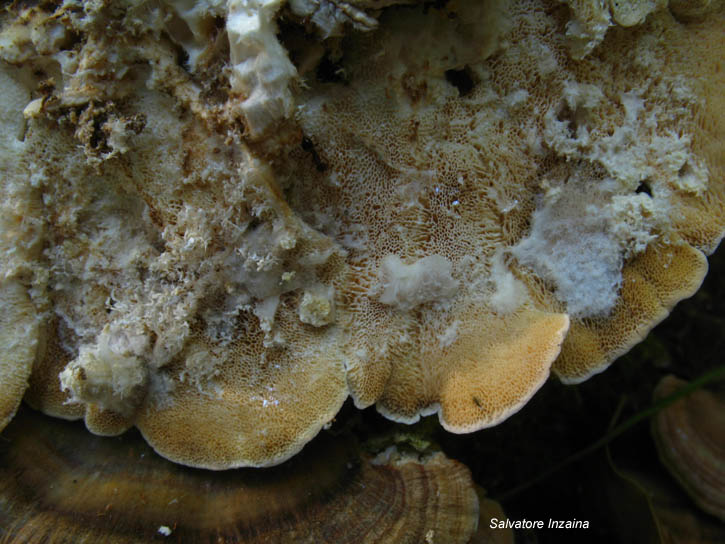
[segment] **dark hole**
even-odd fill
[[[316,168],[319,172],[323,172],[327,170],[328,166],[321,158],[317,152],[313,143],[312,140],[307,137],[303,137],[301,144],[302,149],[306,152],[310,154]]]
[[[103,133],[102,126],[106,119],[106,116],[102,114],[102,115],[93,119],[93,130],[89,140],[90,145],[92,149],[96,150],[100,150],[105,144],[105,137]]]
[[[652,197],[652,191],[650,185],[645,181],[641,181],[638,186],[635,192],[638,194],[643,193],[647,194],[650,197]]]
[[[82,34],[72,31],[68,33],[69,38],[63,42],[60,48],[62,51],[74,49],[74,47],[82,41]]]
[[[432,0],[424,3],[423,7],[424,13],[428,13],[429,9],[432,8],[438,10],[442,10],[448,4],[449,0]]]
[[[564,104],[560,110],[557,116],[557,120],[567,123],[567,127],[570,138],[576,138],[577,128],[578,130],[578,124],[576,120],[576,116],[575,112],[571,110],[568,104]]]
[[[299,71],[302,62],[305,62],[311,47],[314,47],[317,42],[313,40],[307,33],[304,26],[282,15],[277,21],[278,32],[277,33],[277,38],[287,51],[290,59]]]
[[[341,83],[345,82],[344,73],[340,64],[334,62],[326,55],[319,63],[316,74],[318,80],[322,82],[335,83]]]
[[[187,51],[182,47],[177,47],[177,61],[178,65],[185,69],[184,70],[188,71],[190,67],[188,63],[189,61],[189,56]]]
[[[248,232],[252,232],[258,228],[262,224],[262,220],[259,218],[255,216],[253,216],[250,221],[247,227]]]
[[[314,151],[314,145],[311,140],[307,137],[303,137],[301,144],[302,149],[307,152],[311,152]]]
[[[446,81],[458,89],[460,96],[466,96],[471,92],[475,85],[474,81],[468,68],[466,67],[459,70],[452,69],[445,72]]]
[[[685,162],[678,172],[678,176],[681,178],[692,174],[693,170],[689,163]]]

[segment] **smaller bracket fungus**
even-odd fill
[[[112,544],[145,543],[163,535],[183,542],[260,543],[421,544],[428,534],[434,535],[433,543],[466,544],[477,529],[480,504],[469,472],[464,466],[437,453],[422,459],[402,455],[372,459],[361,455],[353,441],[341,437],[324,437],[287,464],[263,471],[243,469],[226,472],[222,474],[175,465],[157,456],[135,431],[111,441],[92,436],[75,423],[52,420],[26,409],[9,425],[0,442],[0,541],[9,544],[46,541],[101,542]]]
[[[659,412],[652,420],[652,431],[661,461],[684,490],[702,510],[725,521],[725,401],[722,396],[706,390],[700,389],[690,394]],[[657,386],[654,393],[655,400],[661,399],[675,392],[688,383],[670,375],[663,378]]]

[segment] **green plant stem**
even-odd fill
[[[725,365],[716,368],[702,375],[676,391],[654,403],[649,407],[639,412],[612,429],[601,438],[570,456],[531,479],[499,495],[496,500],[504,502],[525,490],[545,480],[555,473],[569,465],[576,462],[599,449],[641,421],[651,417],[661,410],[709,383],[725,378]]]

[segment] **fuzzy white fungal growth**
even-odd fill
[[[181,45],[188,55],[187,63],[192,71],[196,69],[200,58],[211,45],[212,39],[210,29],[214,27],[214,17],[224,16],[227,0],[163,0],[173,12],[174,17],[168,17],[167,28],[171,37]]]
[[[607,225],[610,218],[601,208],[563,196],[535,212],[530,234],[511,250],[521,264],[531,267],[538,275],[554,283],[558,298],[566,303],[567,313],[577,317],[606,316],[617,301],[618,289],[621,283],[622,253],[618,243],[608,232]]]
[[[407,311],[426,302],[443,301],[454,296],[458,287],[458,282],[452,277],[452,263],[447,259],[439,255],[433,255],[421,258],[411,264],[405,264],[397,255],[388,255],[383,259],[381,269],[381,283],[382,293],[379,298],[381,303],[393,306],[399,310]]]
[[[230,0],[228,4],[227,31],[229,38],[232,69],[230,80],[231,88],[242,95],[241,110],[245,117],[250,136],[254,138],[260,137],[270,125],[291,115],[294,103],[289,84],[297,73],[285,50],[276,38],[277,28],[275,21],[275,14],[283,4],[283,0]]]
[[[82,346],[78,357],[71,361],[60,374],[61,389],[70,393],[70,402],[85,402],[98,404],[103,409],[112,410],[121,414],[128,414],[134,410],[140,400],[139,396],[145,387],[148,379],[148,372],[142,360],[133,354],[133,350],[118,346],[109,332],[105,329],[95,345]]]
[[[318,26],[323,37],[337,36],[342,34],[344,24],[349,23],[357,30],[371,30],[377,26],[377,21],[355,5],[357,3],[368,3],[364,2],[349,2],[329,0],[290,0],[290,7],[295,14],[305,17],[309,17],[314,24]],[[381,2],[387,4],[399,3],[395,0],[388,2]]]
[[[491,278],[494,285],[494,291],[489,301],[492,308],[497,312],[503,314],[508,314],[515,310],[527,301],[527,297],[526,288],[522,282],[515,278],[504,262],[503,255],[501,251],[494,256],[491,272]]]

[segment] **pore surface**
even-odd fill
[[[333,418],[349,394],[359,408],[373,405],[388,418],[408,423],[435,412],[449,431],[468,432],[498,423],[524,405],[553,371],[565,382],[581,381],[602,370],[697,288],[725,226],[725,136],[723,4],[708,2],[707,15],[660,2],[621,3],[520,1],[450,2],[440,8],[397,2],[354,2],[343,5],[274,0],[168,2],[14,7],[0,17],[0,84],[6,99],[0,107],[2,184],[0,318],[0,426],[10,421],[23,394],[30,405],[59,418],[80,419],[96,434],[115,435],[135,425],[158,452],[177,462],[214,469],[278,464],[296,453]]]

